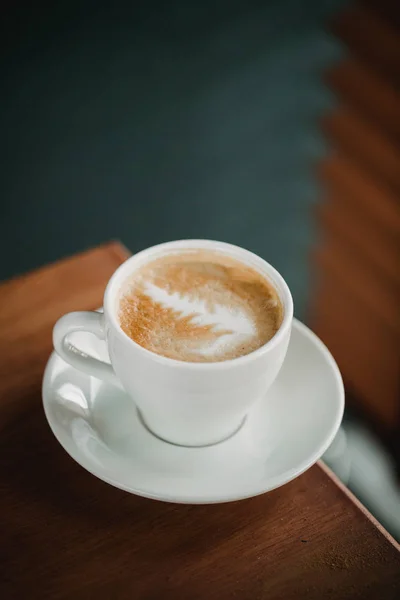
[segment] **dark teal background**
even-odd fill
[[[331,101],[320,80],[322,70],[339,55],[340,49],[324,29],[328,17],[343,3],[339,1],[289,0],[266,2],[225,0],[194,2],[173,1],[149,3],[57,2],[49,6],[33,4],[10,9],[4,21],[8,35],[2,61],[3,92],[0,125],[4,136],[1,185],[0,278],[6,278],[112,238],[119,238],[133,251],[166,240],[187,237],[215,238],[243,245],[272,262],[290,282],[300,317],[304,311],[309,285],[307,257],[314,239],[311,210],[319,195],[311,169],[324,149],[317,130],[319,118]]]

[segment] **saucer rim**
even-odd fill
[[[288,483],[304,473],[318,461],[331,444],[340,426],[343,417],[345,402],[345,394],[343,382],[338,366],[332,355],[326,346],[312,330],[296,318],[293,318],[293,327],[312,342],[324,356],[330,368],[337,390],[337,405],[334,418],[329,431],[323,443],[320,444],[307,460],[302,461],[299,466],[283,472],[271,479],[266,487],[261,489],[258,485],[254,490],[250,489],[243,493],[219,494],[212,498],[209,493],[205,497],[180,494],[179,496],[163,492],[159,494],[124,484],[124,483],[111,477],[101,475],[91,468],[82,460],[80,453],[71,451],[57,434],[53,425],[47,406],[51,402],[50,393],[51,387],[49,383],[50,375],[56,361],[62,360],[53,350],[45,367],[42,384],[42,401],[45,415],[51,431],[60,445],[77,464],[98,479],[123,491],[149,499],[172,503],[200,505],[225,503],[252,498],[274,490]],[[91,376],[82,373],[86,378]],[[194,450],[188,447],[188,451]]]

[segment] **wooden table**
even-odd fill
[[[400,555],[395,543],[371,516],[321,463],[291,483],[275,491],[253,499],[223,505],[193,506],[166,504],[136,497],[107,485],[86,472],[69,457],[54,438],[46,422],[41,403],[41,380],[44,367],[51,350],[51,329],[57,317],[70,310],[94,308],[100,306],[106,281],[128,254],[120,244],[112,243],[0,285],[0,460],[1,510],[0,595],[4,600],[65,599],[150,600],[299,599],[316,600],[352,598],[389,600],[400,596]]]

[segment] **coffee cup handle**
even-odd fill
[[[93,334],[98,338],[102,340],[106,339],[103,313],[92,311],[81,311],[79,312],[72,312],[65,315],[58,320],[53,329],[53,344],[56,351],[62,359],[75,368],[87,374],[112,383],[118,383],[117,379],[111,364],[103,361],[87,354],[71,343],[68,338],[71,333],[76,332],[88,332]]]

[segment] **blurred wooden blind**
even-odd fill
[[[366,414],[377,420],[386,431],[400,435],[400,42],[400,0],[375,2],[370,0],[349,7],[334,19],[330,29],[347,47],[347,57],[325,73],[325,81],[337,98],[336,108],[322,119],[322,130],[329,142],[330,153],[319,166],[318,172],[324,196],[317,213],[321,234],[321,243],[314,256],[317,285],[314,295],[311,314],[312,326],[332,351],[342,371],[346,384]]]

